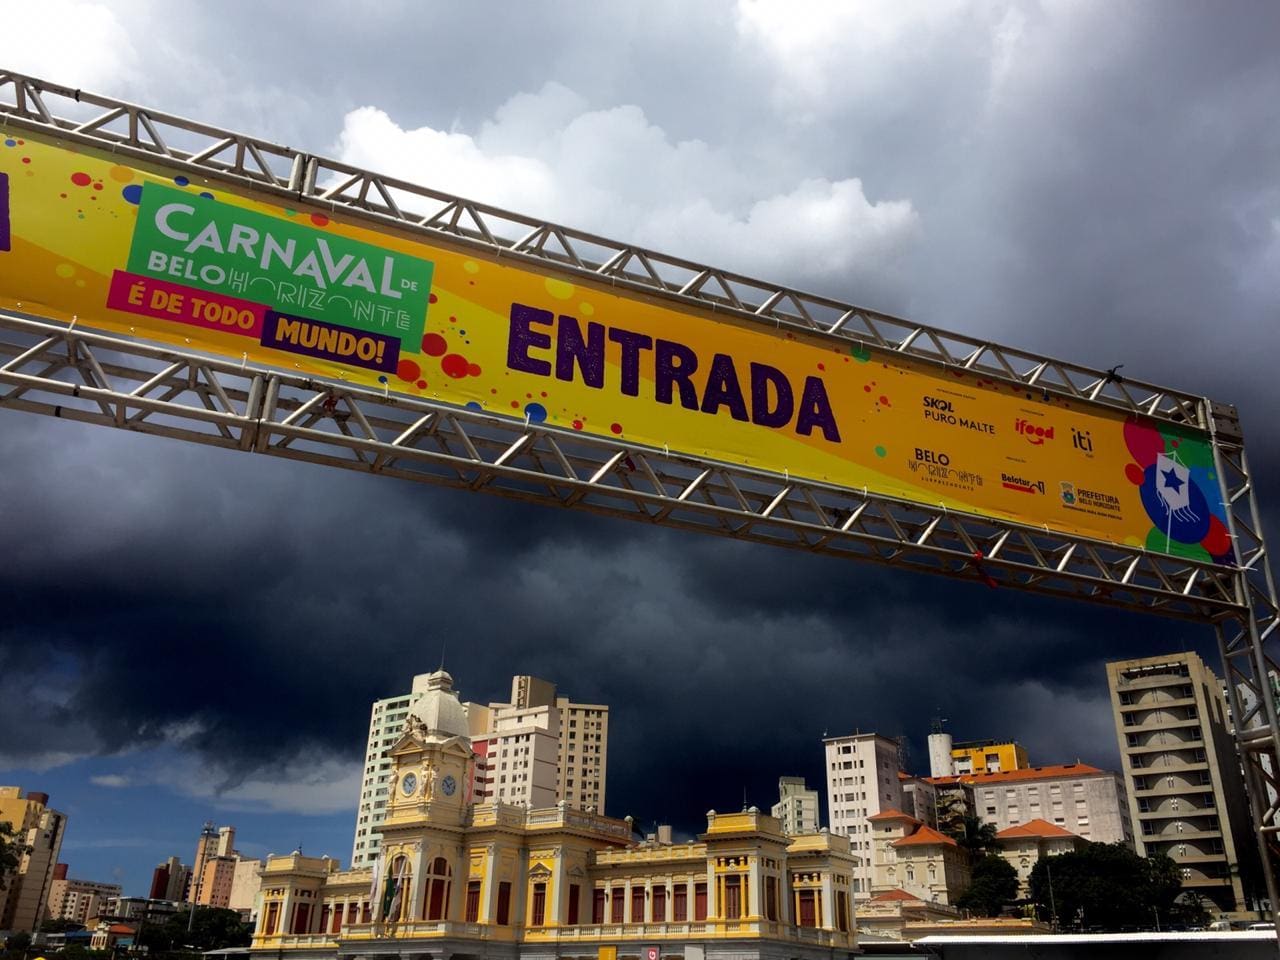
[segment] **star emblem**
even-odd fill
[[[1184,482],[1177,474],[1175,470],[1171,469],[1162,471],[1166,487],[1167,487],[1176,493],[1180,492],[1180,489]]]

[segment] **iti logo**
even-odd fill
[[[11,227],[9,205],[9,182],[8,175],[0,172],[0,251],[9,251],[11,247]]]
[[[1094,449],[1090,431],[1083,431],[1072,426],[1072,444],[1074,448],[1083,452],[1088,455],[1092,455]]]
[[[1045,441],[1054,439],[1054,428],[1035,425],[1022,418],[1018,418],[1015,423],[1015,432],[1022,435],[1033,445],[1043,445]]]
[[[1065,505],[1070,506],[1075,504],[1077,500],[1074,483],[1069,481],[1060,481],[1060,493],[1062,501]]]

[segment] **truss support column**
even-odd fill
[[[1252,478],[1235,410],[1205,403],[1216,471],[1226,509],[1227,526],[1234,556],[1237,609],[1214,620],[1236,746],[1240,756],[1270,911],[1280,935],[1280,728],[1273,677],[1280,677],[1280,671],[1267,651],[1268,641],[1274,641],[1280,621],[1280,604],[1270,566]]]

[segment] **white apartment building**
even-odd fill
[[[67,920],[84,925],[88,918],[99,916],[99,909],[108,897],[119,897],[123,890],[118,884],[79,880],[66,877],[66,864],[58,864],[52,884],[47,909],[49,918]]]
[[[474,797],[477,802],[493,801],[537,807],[553,806],[561,799],[574,808],[603,812],[605,800],[609,707],[597,704],[577,704],[556,695],[556,685],[529,675],[514,676],[510,703],[467,706],[476,766]]]
[[[962,788],[971,789],[974,814],[984,822],[992,824],[999,831],[1041,819],[1087,840],[1105,843],[1123,842],[1133,846],[1133,830],[1124,783],[1120,775],[1078,762],[988,773],[927,778],[936,789],[946,791]]]
[[[868,819],[881,812],[902,809],[903,798],[899,775],[901,771],[900,750],[896,741],[874,733],[825,738],[828,812],[831,832],[849,837],[851,852],[861,860],[854,870],[853,893],[857,899],[869,899],[873,879],[872,846],[872,826]]]
[[[803,777],[780,777],[779,782],[779,791],[780,801],[771,808],[771,815],[782,823],[784,833],[789,836],[796,836],[817,833],[819,828],[819,799],[818,792],[807,788]]]
[[[609,707],[598,704],[578,704],[556,694],[556,684],[527,675],[513,677],[510,703],[464,703],[475,760],[469,802],[498,801],[511,804],[550,807],[563,800],[572,807],[603,812],[605,804]],[[370,866],[376,861],[381,839],[378,830],[385,813],[392,764],[387,752],[400,737],[407,715],[427,690],[449,678],[443,671],[415,676],[410,694],[373,702],[352,856],[352,869]]]
[[[387,803],[388,784],[392,765],[389,755],[390,748],[399,738],[410,708],[425,693],[428,674],[414,676],[411,693],[379,700],[373,703],[362,778],[351,864],[352,870],[372,866],[376,860],[380,842],[380,834],[374,830],[382,821]]]

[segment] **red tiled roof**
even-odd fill
[[[958,846],[955,840],[925,825],[921,825],[913,834],[890,843],[896,847],[909,845],[944,844],[954,846]]]
[[[927,782],[936,785],[951,785],[959,782],[975,785],[982,785],[1007,782],[1068,778],[1104,774],[1103,770],[1084,763],[1070,763],[990,773],[966,774],[954,776],[925,778]]]
[[[1025,823],[1012,826],[997,833],[995,838],[1000,839],[1054,837],[1076,837],[1076,835],[1059,826],[1042,819],[1035,819]]]
[[[872,902],[883,901],[921,901],[920,897],[909,893],[904,890],[897,888],[875,896],[871,898]]]
[[[919,822],[913,817],[901,811],[894,809],[889,809],[868,817],[868,821],[901,820],[908,820],[914,822]]]

